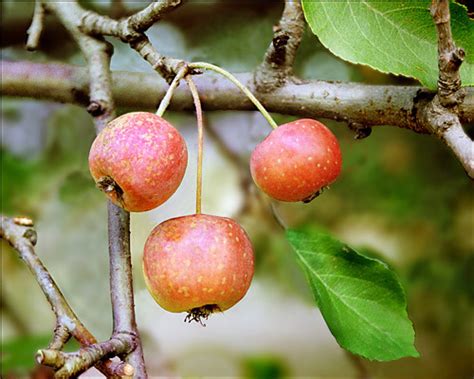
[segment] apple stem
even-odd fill
[[[252,93],[249,89],[245,86],[233,75],[229,72],[222,68],[212,64],[205,62],[193,62],[188,64],[189,69],[202,69],[214,71],[224,76],[238,87],[252,102],[265,118],[272,127],[272,128],[277,129],[278,125],[271,116],[261,103]]]
[[[186,81],[193,98],[197,118],[198,136],[198,152],[197,171],[196,194],[196,214],[201,214],[202,192],[202,176],[203,154],[204,129],[201,103],[196,85],[192,79],[191,75],[186,75],[185,78]]]
[[[177,87],[178,86],[181,79],[186,75],[188,71],[188,67],[184,66],[177,73],[170,85],[165,95],[161,101],[159,106],[155,114],[161,117],[162,117],[166,110],[170,102],[173,95],[174,91]]]

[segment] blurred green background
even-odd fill
[[[351,245],[383,259],[398,271],[407,293],[409,315],[414,323],[419,360],[410,358],[388,363],[362,362],[373,378],[472,378],[473,347],[474,201],[472,184],[446,147],[434,138],[391,127],[376,127],[368,139],[357,140],[345,124],[324,120],[340,140],[344,160],[343,173],[331,189],[309,204],[276,204],[277,212],[291,226],[313,225],[324,228]],[[169,112],[165,116],[184,134],[190,153],[188,169],[181,187],[167,203],[153,211],[132,215],[132,242],[137,318],[144,345],[146,359],[150,375],[187,376],[242,376],[250,378],[296,377],[351,378],[359,375],[351,358],[338,347],[317,310],[291,250],[270,211],[268,201],[249,181],[248,157],[254,147],[271,130],[258,112],[206,112],[207,129],[204,162],[204,185],[203,212],[236,218],[248,231],[256,249],[257,273],[248,295],[230,311],[210,317],[206,328],[183,323],[184,315],[167,313],[157,306],[145,288],[141,272],[141,258],[144,241],[155,224],[172,217],[194,213],[196,144],[195,115]],[[109,295],[105,197],[96,189],[88,172],[87,157],[94,134],[90,116],[81,107],[2,97],[1,198],[2,214],[29,216],[36,221],[38,236],[37,252],[84,323],[100,339],[107,339],[112,328]],[[163,54],[190,60],[206,60],[236,72],[250,71],[258,65],[272,36],[272,25],[278,21],[284,4],[277,1],[195,1],[184,6],[149,30],[149,37]],[[54,317],[36,282],[14,252],[2,240],[1,337],[1,370],[4,377],[26,376],[32,369],[34,351],[47,345],[54,326]],[[54,61],[83,64],[83,59],[60,25],[50,16],[39,52],[27,53],[23,46],[34,3],[2,1],[2,58],[11,60]],[[326,51],[308,29],[297,58],[296,73],[303,78],[351,81],[378,84],[417,84],[409,80],[381,74],[368,68],[345,63]],[[112,69],[151,72],[151,68],[123,43],[112,39],[115,48]],[[108,2],[82,2],[83,5],[104,13],[110,12]],[[145,2],[124,3],[129,12],[144,7]],[[290,117],[275,115],[278,123],[290,121]],[[465,126],[472,136],[473,125]],[[95,377],[97,371],[84,374]]]

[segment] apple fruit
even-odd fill
[[[323,188],[334,182],[340,173],[342,164],[342,157],[338,141],[332,132],[324,125],[316,120],[308,119],[300,119],[295,121],[282,125],[272,131],[252,152],[250,163],[251,174],[257,186],[272,198],[282,201],[291,202],[301,201],[308,202],[318,195]]]
[[[167,220],[155,227],[146,241],[143,258],[143,271],[148,290],[161,307],[171,312],[188,312],[187,319],[199,321],[214,312],[227,310],[243,298],[249,288],[254,272],[254,254],[250,240],[243,228],[233,220],[229,218],[203,214],[195,214]]]
[[[145,211],[155,208],[165,202],[176,190],[180,185],[186,169],[188,156],[185,141],[179,132],[168,122],[155,114],[147,112],[133,112],[122,115],[110,122],[97,136],[91,147],[89,155],[89,168],[98,188],[105,192],[111,201],[128,211],[138,212]]]

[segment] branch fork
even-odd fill
[[[459,118],[459,105],[465,100],[466,92],[461,86],[461,79],[459,70],[463,61],[465,53],[463,49],[456,47],[451,33],[449,0],[432,0],[431,13],[438,35],[438,60],[439,74],[437,95],[422,109],[422,116],[432,132],[448,145],[461,163],[470,178],[474,180],[474,143],[464,131]]]
[[[89,351],[98,345],[96,339],[82,323],[75,314],[52,277],[36,254],[34,248],[37,241],[37,234],[34,228],[33,221],[24,217],[12,218],[1,215],[0,237],[5,240],[18,252],[20,257],[33,274],[51,306],[56,318],[56,324],[52,340],[47,349],[39,352],[41,358],[37,358],[38,363],[52,366],[58,370],[57,377],[70,377],[77,372],[82,372],[91,367],[95,366],[108,377],[122,376],[125,371],[129,372],[134,369],[130,364],[123,362],[114,362],[106,359],[124,353],[125,349],[116,349],[114,354],[110,351],[106,354],[95,353],[90,359],[81,363],[76,361],[72,353],[68,355],[61,351],[68,340],[73,337],[84,347],[80,350]],[[133,339],[125,340],[129,351],[135,346]],[[61,357],[61,359],[53,359],[53,357]]]

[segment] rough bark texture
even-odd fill
[[[270,93],[253,92],[270,112],[315,118],[322,117],[368,126],[386,125],[410,129],[419,133],[431,133],[420,113],[435,94],[417,86],[388,86],[322,81],[306,81],[299,83],[287,83]],[[87,70],[82,67],[69,65],[3,61],[1,95],[25,97],[68,103],[87,104],[89,95]],[[112,75],[112,86],[113,96],[118,106],[139,109],[156,109],[168,88],[167,83],[156,75],[132,72],[114,71]],[[255,110],[254,105],[231,83],[225,79],[214,75],[204,74],[195,76],[194,80],[198,88],[204,110]],[[462,123],[474,123],[474,88],[468,87],[464,101],[458,107],[459,117]],[[193,110],[192,97],[184,86],[178,86],[170,104],[172,110]],[[252,88],[253,80],[253,73],[235,74],[241,82]]]

